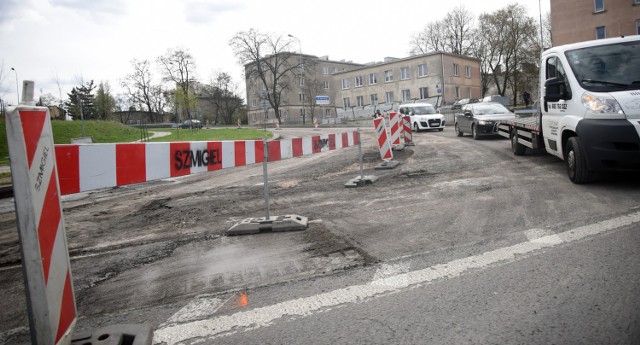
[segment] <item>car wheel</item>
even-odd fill
[[[414,132],[416,132],[416,133],[420,132],[420,131],[419,127],[417,123],[414,123]]]
[[[464,133],[461,131],[458,125],[458,123],[455,123],[454,128],[455,132],[458,137],[462,137]]]
[[[567,143],[567,147],[566,160],[569,179],[576,184],[581,184],[589,182],[593,179],[592,172],[589,171],[587,165],[587,159],[582,150],[579,138],[577,137],[570,137]]]
[[[515,128],[514,131],[511,136],[511,144],[513,153],[518,156],[520,155],[524,155],[527,147],[517,142],[517,135],[515,132]]]
[[[471,130],[471,134],[474,140],[478,140],[479,138],[479,136],[477,132],[476,127],[475,125],[472,125]]]

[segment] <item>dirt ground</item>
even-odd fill
[[[270,212],[271,216],[295,214],[309,217],[309,229],[296,233],[255,235],[252,240],[244,236],[228,237],[225,232],[234,224],[242,219],[264,217],[265,211],[262,164],[63,197],[63,209],[79,316],[88,317],[179,301],[185,297],[281,282],[335,272],[377,261],[353,245],[352,240],[328,227],[323,220],[348,219],[350,212],[361,212],[356,205],[367,195],[360,189],[345,188],[345,183],[359,174],[358,147],[269,163]],[[0,302],[0,334],[22,333],[28,325],[24,297],[18,237],[12,199],[5,199],[0,206],[0,291],[4,297]],[[371,131],[363,136],[364,167],[369,174],[381,161]],[[411,155],[411,149],[395,155],[400,161]],[[157,285],[155,290],[148,288],[151,280]],[[240,257],[254,261],[239,263]],[[204,265],[201,260],[207,256],[211,259]],[[221,267],[214,267],[210,262],[219,262]]]

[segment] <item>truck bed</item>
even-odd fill
[[[528,132],[535,132],[540,133],[539,116],[528,116],[526,117],[518,117],[514,119],[510,120],[503,120],[499,121],[498,126],[498,134],[506,138],[510,138],[511,128],[520,129],[524,129]]]

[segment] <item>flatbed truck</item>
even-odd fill
[[[527,148],[537,151],[544,151],[566,161],[568,178],[576,184],[591,182],[597,173],[616,171],[640,171],[640,35],[590,41],[554,47],[542,52],[540,70],[540,104],[538,113],[528,117],[519,117],[498,123],[498,134],[510,139],[514,155],[525,155]]]

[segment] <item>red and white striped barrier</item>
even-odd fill
[[[23,258],[22,264],[24,272],[32,343],[37,344],[69,344],[72,331],[76,321],[76,310],[60,196],[60,188],[58,182],[53,138],[48,108],[20,106],[7,108],[7,139],[9,148],[17,221]]]
[[[400,125],[401,127],[400,120],[400,114],[391,111],[389,119],[390,119],[391,136],[390,140],[392,145],[400,145]]]
[[[391,146],[388,139],[387,134],[385,122],[383,117],[379,117],[374,119],[373,120],[376,133],[376,137],[382,160],[387,161],[393,159],[393,155],[392,151]]]
[[[410,121],[410,117],[409,115],[405,115],[404,117],[403,115],[403,123],[404,143],[407,144],[412,143],[412,130]]]
[[[222,169],[238,167],[263,162],[264,156],[263,142],[258,140],[238,141],[151,143],[87,144],[65,145],[56,145],[55,150],[60,174],[59,178],[62,195],[77,193],[102,188],[113,187]],[[357,132],[346,133],[311,136],[268,142],[269,161],[275,161],[338,149],[357,145]]]

